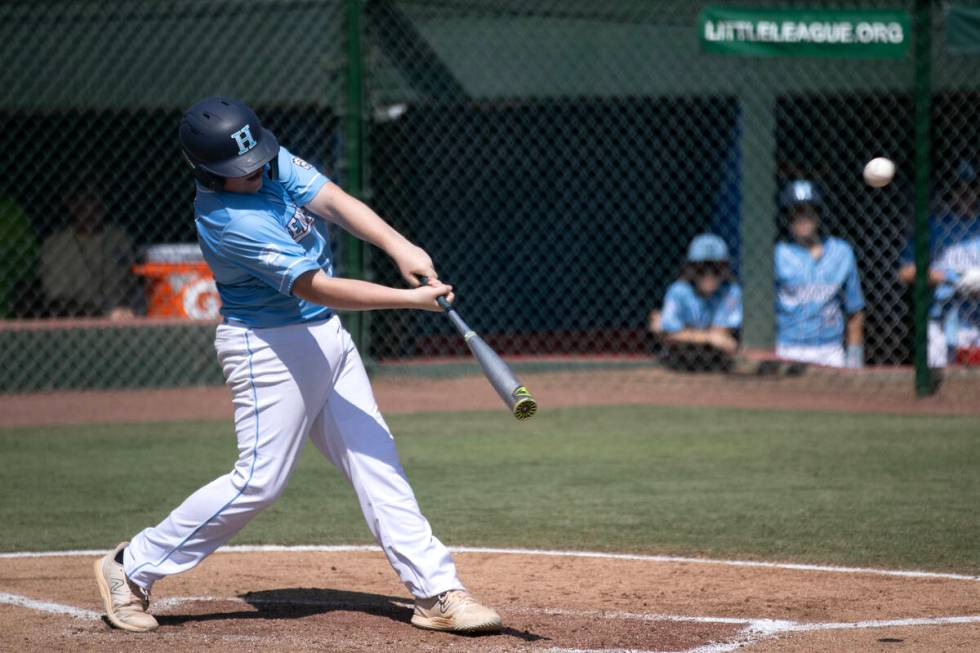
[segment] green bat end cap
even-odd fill
[[[527,396],[519,399],[513,406],[513,415],[519,420],[526,420],[535,414],[537,410],[537,403],[532,397]]]

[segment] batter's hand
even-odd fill
[[[436,301],[438,297],[445,297],[448,302],[452,303],[455,297],[452,291],[452,286],[443,283],[435,279],[429,278],[428,285],[420,286],[407,292],[411,293],[417,303],[416,308],[432,311],[443,311],[442,307]]]
[[[420,286],[418,277],[425,277],[431,280],[438,280],[438,276],[434,269],[432,258],[421,248],[406,241],[402,246],[391,255],[404,279],[413,287]]]

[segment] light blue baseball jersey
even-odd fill
[[[333,313],[329,308],[308,302],[292,295],[293,282],[303,273],[320,269],[333,276],[329,239],[325,221],[302,209],[329,180],[306,162],[280,147],[278,158],[278,179],[271,179],[267,165],[260,192],[252,194],[212,191],[198,184],[195,202],[196,225],[201,249],[213,273],[222,304],[221,313],[229,321],[253,328],[272,327],[326,319]]]
[[[741,328],[743,309],[741,287],[736,283],[725,282],[714,294],[708,297],[701,296],[690,283],[684,280],[678,280],[669,287],[665,295],[661,318],[661,328],[668,333],[675,333],[685,328],[700,329],[707,329],[711,327],[721,327],[731,329]]]
[[[842,240],[828,236],[823,243],[823,253],[819,259],[814,259],[807,248],[791,242],[779,242],[775,249],[775,303],[777,339],[781,345],[812,346],[843,343],[845,316],[864,309],[864,303],[854,254],[850,245]]]
[[[934,287],[934,303],[930,309],[930,319],[943,321],[949,338],[955,342],[955,334],[949,333],[957,325],[980,326],[980,299],[956,293],[955,284],[962,273],[973,267],[980,267],[980,216],[970,217],[959,217],[949,211],[930,219],[930,267],[942,272],[947,281]],[[914,263],[914,241],[910,239],[901,256],[901,264]]]

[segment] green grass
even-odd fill
[[[545,411],[529,423],[516,423],[503,412],[391,416],[402,459],[423,508],[439,537],[448,544],[649,552],[938,569],[979,574],[980,422],[977,418],[900,416],[640,407]],[[237,453],[230,423],[184,423],[0,430],[0,550],[44,550],[109,546],[156,522],[193,490],[230,469]],[[284,498],[245,528],[234,543],[370,543],[352,492],[313,446],[308,446]]]

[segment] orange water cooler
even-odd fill
[[[204,260],[198,244],[194,243],[155,244],[147,248],[143,257],[144,263],[134,267],[132,272],[146,278],[147,316],[208,320],[220,319],[220,301],[211,271]]]

